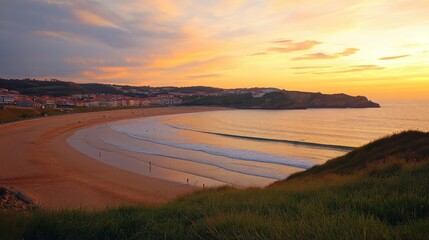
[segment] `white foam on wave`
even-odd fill
[[[242,174],[273,179],[278,180],[284,179],[285,175],[281,173],[276,173],[273,171],[261,170],[263,169],[252,167],[247,167],[243,166],[237,167],[234,162],[222,161],[215,161],[219,159],[214,159],[209,157],[203,158],[197,158],[193,157],[189,154],[172,153],[166,152],[157,151],[150,147],[146,148],[140,146],[136,146],[126,145],[116,142],[111,139],[106,139],[102,138],[101,140],[106,143],[117,147],[123,150],[134,152],[147,154],[155,156],[165,157],[174,159],[199,163],[220,168],[226,170]]]
[[[111,125],[111,129],[120,133],[142,141],[163,145],[173,148],[205,153],[210,155],[223,157],[237,160],[259,162],[278,164],[304,169],[311,168],[314,164],[305,160],[301,159],[275,155],[244,149],[238,149],[222,148],[210,145],[202,144],[195,144],[183,142],[183,139],[178,136],[179,129],[170,126],[164,123],[165,117],[155,117],[149,118],[116,123]],[[159,155],[169,155],[164,152],[154,152],[154,149],[130,148],[125,142],[123,145],[116,143],[114,145],[122,145],[120,147],[127,150],[144,152],[148,154]],[[203,159],[190,159],[186,156],[181,158],[200,162],[207,164]],[[176,156],[168,156],[172,158]]]

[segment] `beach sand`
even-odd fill
[[[169,107],[167,108],[148,108],[62,115],[18,122],[0,126],[0,186],[7,187],[12,187],[24,193],[36,202],[39,206],[52,209],[61,208],[74,208],[78,207],[94,209],[125,204],[133,204],[143,202],[150,204],[160,204],[197,189],[191,185],[181,184],[138,174],[123,170],[97,161],[77,151],[67,144],[66,140],[75,132],[80,129],[112,121],[139,117],[218,110],[223,108],[197,107]]]

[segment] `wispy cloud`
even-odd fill
[[[305,56],[297,57],[296,57],[291,60],[308,60],[327,59],[336,59],[342,57],[349,56],[354,54],[360,49],[354,48],[348,48],[343,51],[338,53],[331,54],[321,53],[323,52],[308,54],[303,55]]]
[[[349,56],[354,54],[358,51],[360,50],[357,48],[348,48],[346,49],[342,52],[336,54],[336,55],[341,56]]]
[[[73,11],[73,12],[76,18],[81,22],[85,24],[97,26],[102,27],[108,27],[119,28],[120,30],[120,27],[111,21],[100,16],[90,11],[85,10],[81,9],[77,9]]]
[[[288,53],[297,51],[301,51],[310,49],[317,45],[321,44],[322,42],[312,40],[308,40],[299,42],[295,42],[290,40],[281,40],[273,42],[277,44],[277,45],[278,46],[269,48],[268,51],[271,51],[283,53]]]
[[[367,71],[382,70],[386,68],[376,65],[354,65],[356,66],[352,66],[348,69],[346,69],[338,71],[330,72],[333,73],[343,73],[356,72]]]
[[[267,55],[267,52],[255,52],[257,53],[250,54],[250,56],[254,56]]]
[[[313,71],[297,72],[293,73],[296,74],[318,74],[316,75],[323,74],[338,74],[355,72],[370,71],[382,70],[386,68],[376,65],[352,65],[354,66],[350,66],[337,69],[339,70],[329,71]]]
[[[216,78],[223,77],[223,74],[204,74],[200,75],[192,75],[186,76],[186,78],[191,79],[199,79],[212,78]]]
[[[104,67],[102,66],[109,67],[123,67],[140,66],[146,63],[140,59],[139,59],[132,57],[125,57],[121,58],[117,57],[97,57],[99,58],[93,57],[88,57],[74,56],[72,57],[68,57],[64,59],[63,58],[63,63],[73,65],[91,67]]]
[[[0,15],[0,77],[9,78],[39,77],[55,78],[85,82],[103,82],[154,85],[170,85],[176,83],[181,85],[212,84],[223,87],[260,86],[274,85],[283,88],[318,89],[322,91],[335,91],[337,86],[326,80],[337,77],[356,78],[355,82],[347,86],[351,89],[360,83],[371,85],[371,78],[400,78],[404,85],[412,81],[420,84],[419,91],[427,90],[424,79],[428,74],[428,50],[427,37],[429,33],[427,12],[429,7],[427,0],[415,0],[412,5],[406,0],[390,1],[386,0],[374,1],[346,0],[342,1],[326,0],[317,1],[311,0],[294,1],[278,0],[269,1],[251,0],[150,0],[125,0],[121,1],[105,0],[1,0]],[[382,63],[394,62],[394,66],[384,69]],[[364,80],[358,79],[359,73],[368,74]],[[312,75],[293,75],[293,72],[305,72]],[[357,65],[361,63],[375,64],[374,60],[381,65]],[[383,12],[383,18],[375,13]],[[415,68],[418,63],[422,68]]]
[[[283,39],[281,40],[276,40],[271,43],[279,44],[290,43],[293,41],[288,39]]]
[[[331,68],[331,66],[303,66],[299,67],[292,67],[291,69],[297,70],[308,69],[320,69]]]
[[[400,55],[396,56],[391,56],[379,58],[378,60],[391,60],[403,58],[410,56],[411,55]]]

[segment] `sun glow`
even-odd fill
[[[0,64],[0,73],[5,76],[18,77],[17,71],[25,77],[30,75],[45,76],[82,82],[99,82],[154,86],[177,85],[181,86],[204,85],[227,88],[240,87],[274,87],[306,91],[319,91],[329,93],[341,92],[357,95],[366,95],[374,99],[400,98],[429,99],[429,16],[429,2],[424,0],[409,1],[401,0],[362,1],[356,0],[334,1],[330,0],[314,1],[258,1],[254,0],[218,1],[152,1],[130,0],[118,2],[111,0],[101,2],[89,1],[63,2],[42,0],[36,1],[32,18],[20,18],[1,11],[4,24],[2,45],[8,55],[4,58],[23,63],[19,68],[5,64]],[[19,32],[20,44],[10,45],[15,41],[10,41],[16,32],[15,27],[25,25],[29,32]],[[28,51],[27,58],[18,58],[22,49]]]

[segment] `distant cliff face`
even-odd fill
[[[268,93],[261,97],[254,97],[250,94],[229,95],[215,96],[205,96],[189,99],[185,99],[184,105],[195,105],[218,106],[252,109],[295,109],[318,108],[380,108],[379,104],[369,101],[366,97],[360,96],[355,97],[344,94],[334,94],[330,95],[326,94],[290,91],[283,91],[279,92]]]

